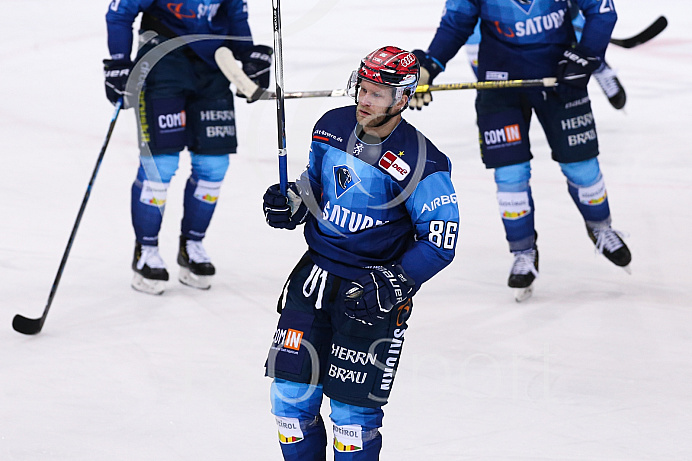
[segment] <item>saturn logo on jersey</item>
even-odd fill
[[[195,18],[196,16],[194,11],[189,9],[187,12],[181,12],[183,3],[168,3],[167,8],[179,19],[191,18]]]
[[[338,198],[355,185],[361,182],[361,180],[353,169],[347,165],[333,166],[334,173],[336,198]]]
[[[382,157],[379,162],[379,165],[389,173],[396,179],[400,181],[406,178],[410,172],[410,166],[403,160],[392,152],[388,150]]]

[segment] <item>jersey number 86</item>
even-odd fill
[[[452,221],[448,222],[436,220],[430,222],[430,231],[428,235],[429,241],[439,248],[442,248],[448,250],[452,250],[455,248],[456,238],[458,227],[458,223]]]

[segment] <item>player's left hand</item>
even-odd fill
[[[281,193],[279,184],[274,184],[268,188],[263,197],[263,209],[266,221],[271,227],[293,230],[300,224],[304,223],[308,216],[309,211],[303,202],[298,189],[294,182],[289,182],[286,196]]]
[[[370,325],[378,321],[385,319],[392,310],[404,304],[414,293],[415,282],[406,274],[401,265],[394,265],[373,267],[370,273],[352,282],[350,287],[345,291],[345,314],[349,317]]]
[[[577,46],[578,47],[565,50],[558,64],[556,76],[558,83],[580,88],[586,88],[590,77],[593,72],[598,69],[601,63],[601,59],[593,55],[586,50]]]
[[[239,57],[242,64],[242,69],[245,74],[259,86],[264,89],[269,88],[270,78],[270,69],[272,62],[273,49],[265,45],[256,45],[242,53]]]

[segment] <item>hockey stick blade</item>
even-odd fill
[[[629,38],[621,39],[611,38],[610,43],[627,49],[632,48],[647,42],[661,33],[667,26],[668,22],[665,16],[661,16],[648,27],[638,34]]]
[[[44,316],[37,319],[30,319],[19,314],[17,314],[13,319],[12,325],[14,330],[20,333],[27,335],[33,335],[38,334],[42,330],[45,320]]]
[[[238,65],[230,49],[223,47],[219,47],[215,53],[215,60],[220,69],[227,79],[237,87],[239,92],[247,98],[249,102],[253,102],[259,99],[270,99],[262,97],[265,91],[261,88],[246,75]]]

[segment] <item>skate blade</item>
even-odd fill
[[[156,280],[148,279],[144,278],[141,274],[135,273],[131,283],[132,288],[137,291],[149,294],[156,295],[160,295],[164,293],[165,287],[165,281],[161,280]]]
[[[621,266],[624,271],[631,275],[632,273],[632,271],[630,266],[629,264],[626,266]]]
[[[522,302],[528,299],[532,296],[533,291],[533,287],[531,284],[529,287],[523,288],[518,288],[514,290],[514,294],[515,300],[518,303]]]
[[[213,276],[202,276],[194,274],[187,268],[183,267],[180,267],[179,277],[179,281],[183,284],[197,289],[206,290],[210,289],[211,285],[211,280]]]

